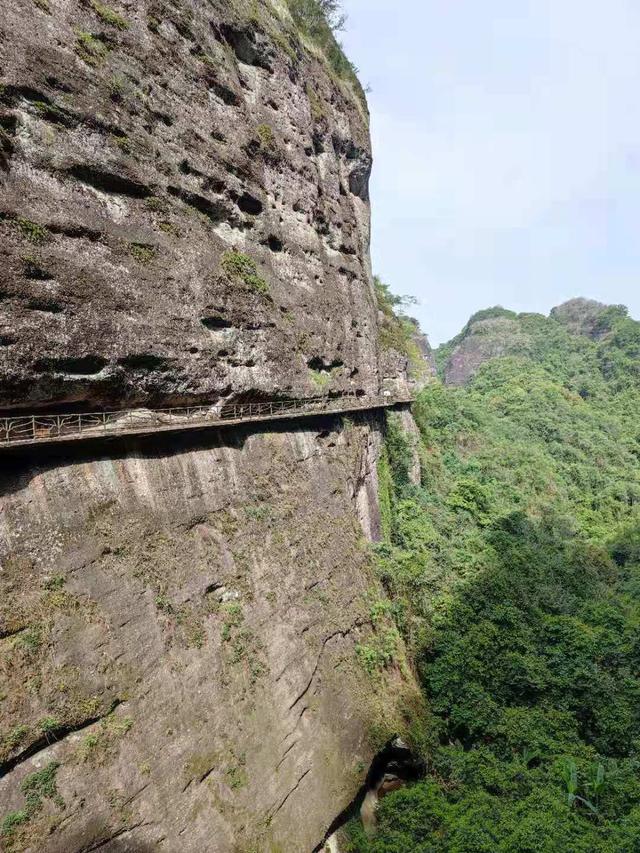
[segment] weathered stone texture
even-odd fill
[[[71,0],[5,0],[0,29],[0,408],[177,403],[242,395],[311,395],[320,389],[376,391],[379,387],[376,312],[370,276],[368,183],[371,161],[366,107],[297,36],[282,3],[212,0],[208,2],[114,2],[110,7],[120,18],[110,20],[103,4]],[[250,257],[268,290],[224,267],[224,253],[236,250]]]
[[[370,643],[389,626],[371,624],[369,610],[379,592],[356,513],[368,476],[354,477],[353,472],[365,471],[375,426],[363,418],[345,426],[335,419],[289,432],[219,434],[217,440],[176,448],[148,444],[35,465],[15,460],[3,474],[0,532],[0,621],[7,638],[0,640],[4,699],[0,704],[1,766],[14,768],[0,781],[2,813],[24,806],[20,783],[30,773],[58,760],[57,784],[65,810],[49,801],[15,836],[15,849],[72,853],[109,840],[104,850],[237,851],[310,851],[322,840],[332,820],[352,799],[372,756],[371,731],[391,735],[402,727],[396,711],[403,694],[412,696],[411,680],[394,667],[373,681],[357,661],[356,644]],[[6,736],[19,723],[26,728],[17,744],[8,749]],[[42,720],[55,720],[50,746],[42,736]]]
[[[25,807],[21,782],[56,760],[59,799],[48,797],[1,842],[12,849],[64,853],[163,850],[184,853],[310,853],[361,785],[375,745],[403,728],[399,708],[417,694],[398,639],[396,662],[372,679],[358,660],[358,644],[373,644],[394,626],[370,621],[372,604],[380,594],[365,543],[379,535],[376,468],[381,439],[379,419],[359,416],[192,438],[159,438],[59,450],[49,457],[4,457],[0,482],[0,819]],[[280,0],[98,2],[81,0],[3,0],[0,38],[0,411],[146,406],[226,399],[308,395],[349,389],[368,394],[407,387],[407,359],[394,353],[380,357],[378,321],[370,271],[368,178],[372,164],[365,106],[295,32]]]

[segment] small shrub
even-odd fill
[[[247,506],[243,509],[248,518],[257,521],[266,520],[271,517],[271,507],[267,504],[262,504],[257,506]]]
[[[154,196],[150,196],[146,198],[144,203],[147,208],[153,212],[162,211],[166,208],[164,202],[161,198]]]
[[[56,777],[60,764],[54,760],[41,770],[33,773],[24,778],[21,784],[21,791],[25,794],[27,812],[32,815],[41,808],[43,799],[51,799],[58,807],[63,807],[64,803],[57,789]]]
[[[156,252],[155,248],[151,245],[139,243],[131,243],[129,249],[131,255],[137,262],[143,265],[148,265],[155,258]]]
[[[331,373],[326,371],[310,370],[309,373],[312,380],[318,387],[320,389],[324,389],[330,384],[331,380]]]
[[[231,639],[232,633],[232,629],[240,627],[244,620],[244,616],[241,605],[235,601],[224,605],[224,619],[222,631],[222,641],[227,642]]]
[[[125,93],[125,85],[121,77],[112,77],[108,82],[107,86],[111,100],[116,101],[120,101]]]
[[[206,638],[203,628],[197,627],[191,629],[187,634],[187,647],[194,648],[200,649],[204,646]]]
[[[307,83],[306,90],[309,101],[312,117],[315,121],[319,121],[326,116],[325,106],[324,103],[318,94],[316,90],[311,84]]]
[[[31,626],[16,636],[14,642],[14,646],[22,649],[29,654],[33,654],[39,650],[42,644],[42,629],[38,626]]]
[[[123,153],[127,154],[131,154],[132,150],[132,146],[130,141],[126,134],[121,134],[119,135],[113,134],[112,139],[115,144]]]
[[[49,237],[49,231],[43,226],[25,218],[17,218],[16,223],[23,236],[32,243],[38,245],[44,243]]]
[[[81,747],[81,751],[83,760],[87,759],[92,751],[98,746],[99,740],[99,736],[96,734],[90,734],[85,737],[82,742]]]
[[[122,17],[110,8],[95,0],[91,0],[91,6],[98,17],[105,23],[115,27],[120,30],[127,30],[130,24]]]
[[[223,254],[221,264],[224,271],[231,280],[243,282],[248,287],[259,293],[266,294],[269,292],[269,286],[265,279],[259,274],[256,262],[251,258],[245,254],[233,250],[229,250]]]
[[[33,101],[32,105],[39,115],[48,120],[55,123],[64,124],[69,123],[69,116],[64,111],[54,104],[49,103],[42,101]]]
[[[234,791],[243,787],[247,784],[247,776],[245,771],[239,767],[231,767],[225,773],[229,787]]]
[[[157,609],[168,614],[173,614],[175,609],[172,603],[165,594],[160,593],[156,598],[155,602]]]
[[[366,107],[366,97],[357,75],[357,69],[347,58],[340,43],[336,37],[337,31],[341,29],[345,20],[339,11],[339,4],[333,0],[287,0],[289,11],[299,31],[318,47],[324,55],[329,66],[336,76],[349,82],[360,100]]]
[[[24,740],[27,735],[29,730],[26,725],[19,725],[12,728],[2,740],[1,742],[4,747],[9,750],[13,750]]]
[[[393,627],[374,637],[371,644],[356,644],[356,653],[360,662],[369,675],[373,675],[391,665],[397,656],[399,641],[399,636],[397,628]]]
[[[109,52],[108,46],[97,36],[95,36],[88,32],[80,30],[76,30],[76,39],[75,50],[80,59],[89,65],[94,66],[98,66],[107,56]]]
[[[256,130],[256,132],[260,141],[260,147],[270,151],[275,147],[276,141],[271,126],[267,124],[259,124]]]
[[[98,730],[86,736],[81,743],[77,756],[80,761],[96,764],[101,762],[112,746],[130,730],[133,725],[133,719],[129,717],[119,717],[110,713],[106,718],[102,720]]]
[[[25,809],[8,813],[0,822],[0,837],[8,837],[12,835],[17,827],[27,822],[31,816],[26,809]]]
[[[64,808],[64,802],[58,791],[56,781],[56,775],[60,765],[55,761],[49,763],[46,767],[25,777],[21,784],[21,790],[25,797],[26,804],[23,809],[9,813],[0,822],[0,837],[10,837],[18,827],[29,822],[41,809],[43,799],[50,799],[60,808]]]
[[[51,14],[49,3],[49,0],[33,0],[34,4],[40,9],[46,13]]]
[[[171,235],[176,237],[181,235],[181,231],[177,226],[172,223],[168,221],[162,221],[158,223],[158,227],[164,232]]]
[[[134,722],[131,717],[120,717],[113,715],[109,715],[102,723],[103,730],[113,737],[121,737],[130,731],[133,726]]]
[[[217,59],[209,54],[202,52],[197,57],[200,61],[210,68],[215,69],[219,68],[221,64]]]
[[[48,742],[51,739],[55,739],[55,733],[60,727],[60,721],[53,717],[44,717],[38,724],[38,728],[45,736]]]

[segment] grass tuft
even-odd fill
[[[95,13],[103,22],[116,28],[122,31],[129,28],[129,23],[121,16],[109,7],[95,0],[91,0],[91,5]]]
[[[229,250],[223,254],[221,262],[222,268],[230,280],[242,282],[251,289],[262,294],[269,294],[269,286],[266,280],[259,274],[256,262],[247,255],[233,250]]]

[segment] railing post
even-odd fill
[[[31,420],[32,422],[32,437],[35,442],[36,439],[36,433],[35,416],[32,416]]]

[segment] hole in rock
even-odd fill
[[[263,212],[263,204],[256,198],[250,194],[245,192],[238,200],[237,203],[240,210],[245,213],[256,216]]]
[[[63,224],[58,224],[54,223],[48,227],[52,233],[61,234],[72,239],[87,239],[93,242],[99,241],[101,237],[101,232],[81,225]]]
[[[36,261],[30,258],[24,258],[24,274],[26,278],[33,280],[47,281],[53,279],[52,275],[41,267]]]
[[[179,198],[188,205],[199,211],[205,215],[214,223],[219,223],[228,220],[228,214],[229,212],[224,204],[218,201],[213,201],[195,193],[190,192],[181,188],[169,186],[167,191],[175,197]]]
[[[109,362],[105,359],[96,355],[86,355],[86,356],[63,358],[47,358],[39,359],[34,365],[35,370],[39,372],[57,372],[81,375],[93,375],[99,373]]]
[[[307,361],[307,365],[311,370],[324,372],[328,372],[334,369],[344,366],[344,362],[339,359],[334,359],[329,361],[320,356],[315,356]]]
[[[212,91],[228,106],[239,106],[240,100],[234,91],[209,77],[207,82]]]
[[[126,368],[149,371],[156,370],[167,370],[167,359],[152,353],[140,353],[134,354],[118,359],[118,364]]]
[[[140,183],[120,175],[87,165],[75,165],[68,170],[68,174],[80,181],[94,188],[107,193],[124,195],[136,198],[145,198],[152,194],[149,188]]]
[[[233,328],[233,324],[228,320],[219,316],[210,316],[201,318],[201,323],[207,328],[211,330],[218,330],[222,329]]]
[[[64,310],[62,306],[56,302],[45,299],[32,299],[27,302],[27,308],[43,312],[55,314],[60,313]]]
[[[283,243],[278,237],[274,235],[270,235],[266,242],[269,248],[273,252],[281,252],[283,249]]]

